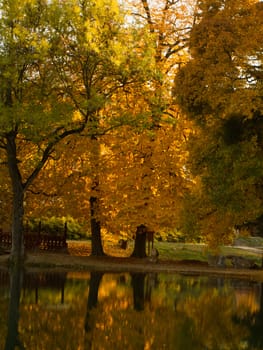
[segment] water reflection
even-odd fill
[[[86,348],[91,349],[92,349],[92,344],[96,342],[96,339],[93,339],[92,335],[92,331],[96,326],[95,318],[94,316],[95,310],[97,306],[98,300],[98,293],[102,277],[103,277],[103,273],[101,272],[91,272],[90,275],[90,279],[89,290],[87,308],[85,321],[86,341]]]
[[[5,350],[11,350],[16,348],[21,349],[25,349],[21,341],[20,341],[18,329],[19,323],[19,310],[20,296],[22,284],[23,272],[17,266],[12,269],[10,276],[10,296],[9,301],[8,314],[7,333],[5,346]]]
[[[0,272],[0,348],[5,350],[22,349],[44,349],[82,350],[93,349],[97,350],[120,349],[158,350],[165,349],[178,350],[231,349],[236,350],[241,349],[258,350],[263,348],[263,307],[262,284],[254,282],[216,278],[183,276],[170,274],[139,273],[111,274],[100,272],[59,274],[55,273],[37,273],[25,274],[21,271],[15,270],[10,273]]]

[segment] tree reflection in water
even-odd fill
[[[238,281],[174,275],[135,273],[110,274],[101,272],[86,273],[85,277],[80,274],[73,277],[68,276],[63,291],[63,299],[61,295],[61,285],[54,287],[54,280],[59,280],[59,276],[50,278],[42,276],[37,299],[35,295],[35,290],[24,282],[23,293],[20,293],[22,284],[21,272],[13,271],[11,278],[8,330],[4,326],[0,331],[0,336],[6,339],[5,350],[22,349],[35,349],[44,350],[54,348],[66,350],[79,349],[109,350],[158,349],[178,350],[185,349],[206,350],[229,349],[258,350],[262,348],[263,305],[260,284],[243,281],[243,285]],[[0,341],[0,348],[4,348],[4,344]],[[19,296],[20,298],[20,315],[19,312]],[[2,306],[2,311],[7,307]],[[28,278],[24,275],[24,281]]]
[[[8,328],[5,346],[5,350],[26,349],[19,338],[18,326],[19,324],[19,311],[20,297],[22,285],[23,274],[22,270],[19,265],[14,265],[10,271],[10,294],[8,314]]]
[[[87,349],[92,349],[93,338],[92,333],[96,321],[94,317],[94,311],[97,305],[98,301],[98,293],[100,284],[104,273],[102,272],[91,272],[90,275],[89,288],[89,292],[87,305],[87,309],[85,323],[85,330],[87,334],[85,338],[85,344]]]
[[[263,349],[263,331],[262,333],[263,327],[263,283],[261,283],[260,288],[260,304],[259,309],[255,312],[251,312],[247,311],[245,314],[240,316],[238,315],[234,317],[235,322],[238,324],[245,326],[250,329],[249,335],[247,339],[248,344],[250,345],[251,349]]]
[[[142,273],[131,273],[131,279],[132,277],[131,284],[133,289],[133,293],[134,309],[138,311],[140,311],[144,310],[145,292],[144,293],[145,280],[146,274]]]

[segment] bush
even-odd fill
[[[72,239],[76,240],[81,239],[87,239],[87,234],[84,229],[83,225],[82,225],[76,220],[71,217],[54,217],[49,218],[32,218],[27,221],[25,226],[27,230],[34,233],[38,233],[40,228],[41,234],[63,235],[65,228],[65,222],[67,226],[67,239]]]
[[[156,232],[154,236],[154,237],[157,241],[164,242],[174,242],[178,243],[181,242],[185,242],[185,236],[182,232],[175,229],[175,230],[167,232],[167,231]]]

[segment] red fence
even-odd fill
[[[43,250],[67,250],[67,244],[66,240],[67,230],[67,225],[65,224],[63,235],[55,234],[51,235],[46,233],[41,233],[40,228],[38,233],[32,233],[25,230],[24,239],[25,249],[30,250],[38,249]],[[12,241],[12,237],[10,232],[4,232],[0,227],[0,245],[2,248],[9,249],[11,248]],[[39,229],[41,226],[39,224]]]

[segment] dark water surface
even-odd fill
[[[261,283],[248,281],[208,277],[184,276],[177,274],[157,274],[123,273],[113,274],[97,272],[71,272],[62,274],[52,273],[42,273],[22,274],[16,270],[14,273],[0,272],[0,349],[9,350],[17,349],[40,350],[81,350],[85,349],[105,350],[109,349],[118,350],[146,350],[151,349],[192,350],[243,349],[256,350],[263,349],[263,300]]]

